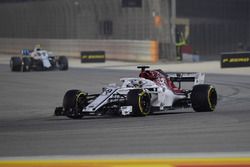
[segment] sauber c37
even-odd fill
[[[78,119],[88,115],[103,115],[109,113],[113,113],[124,116],[128,115],[139,116],[146,116],[155,112],[162,112],[179,108],[187,108],[192,107],[195,112],[209,112],[214,111],[217,103],[217,94],[216,90],[212,85],[204,84],[205,78],[205,73],[167,73],[160,70],[147,70],[148,66],[138,66],[141,70],[138,78],[121,78],[120,80],[122,84],[118,86],[115,84],[110,84],[102,89],[102,92],[98,94],[89,94],[81,90],[72,89],[67,91],[64,96],[62,106],[56,108],[54,114],[57,116],[66,116],[74,119]],[[182,89],[182,82],[188,82],[192,83],[192,89]]]

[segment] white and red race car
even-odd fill
[[[104,90],[99,94],[89,94],[83,91],[74,89],[66,92],[63,99],[63,105],[60,107],[56,107],[54,114],[57,116],[66,116],[70,118],[77,119],[81,118],[86,115],[102,115],[108,113],[113,113],[125,116],[126,115],[145,116],[158,111],[167,111],[171,109],[192,107],[197,112],[203,112],[214,111],[217,103],[217,94],[216,90],[212,85],[204,84],[205,78],[205,73],[166,73],[161,70],[147,70],[148,66],[138,66],[141,70],[138,78],[121,78],[122,85],[118,86],[115,84],[110,84],[102,89]],[[193,82],[191,90],[181,88],[182,82]],[[178,86],[175,85],[177,82]]]

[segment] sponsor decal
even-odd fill
[[[250,66],[250,52],[230,52],[226,53],[222,53],[221,56],[221,68],[238,67],[246,67]]]
[[[82,51],[81,54],[81,63],[97,62],[105,62],[105,52],[103,51]]]

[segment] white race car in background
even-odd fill
[[[56,107],[54,114],[57,116],[66,116],[70,118],[77,119],[81,118],[86,115],[102,115],[108,113],[115,113],[123,116],[128,115],[141,116],[145,116],[158,111],[168,111],[169,109],[184,108],[192,107],[197,112],[203,112],[214,111],[217,103],[217,94],[215,89],[212,85],[204,84],[205,78],[205,73],[166,73],[161,70],[146,70],[150,66],[138,66],[141,70],[140,74],[138,78],[121,78],[122,86],[118,86],[115,84],[109,84],[106,88],[105,86],[100,94],[89,94],[83,91],[74,89],[66,92],[63,99],[63,105],[60,107]],[[193,82],[192,89],[189,90],[181,88],[181,82]],[[175,82],[179,84],[177,88]]]
[[[21,71],[25,72],[30,71],[39,71],[58,70],[68,70],[68,60],[66,56],[55,56],[50,52],[46,51],[48,50],[38,49],[31,50],[25,49],[22,50],[22,55],[20,56],[15,57],[11,57],[10,61],[10,65],[11,71]]]

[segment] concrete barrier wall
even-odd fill
[[[27,39],[21,38],[17,39],[7,38],[0,38],[0,52],[10,54],[17,54],[21,53],[21,50],[25,48],[28,49],[33,49],[35,45],[40,44],[42,48],[51,51],[57,55],[63,55],[73,57],[80,57],[80,51],[94,51],[101,50],[106,52],[106,58],[110,60],[117,60],[134,61],[153,62],[157,62],[159,56],[158,46],[158,42],[154,41],[146,41],[124,40],[86,40],[64,39]]]

